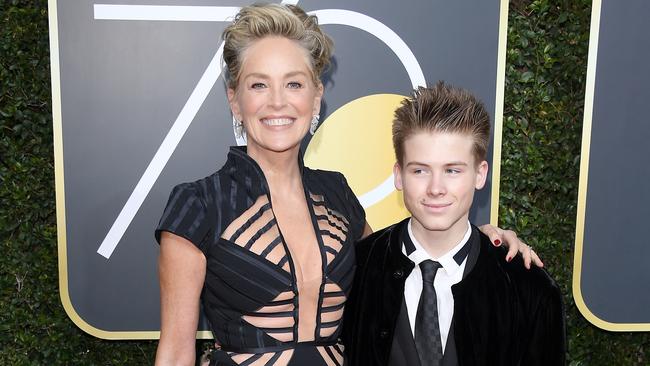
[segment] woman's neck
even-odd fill
[[[267,150],[253,149],[248,149],[247,153],[260,167],[272,192],[283,194],[283,192],[293,192],[302,187],[302,182],[300,169],[298,161],[299,149],[299,145],[295,148],[281,152],[275,152]]]

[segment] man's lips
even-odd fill
[[[453,204],[448,202],[442,203],[432,203],[422,202],[422,205],[426,208],[433,211],[439,211],[451,206]]]

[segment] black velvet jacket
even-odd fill
[[[454,318],[450,332],[454,338],[459,365],[493,365],[497,366],[518,365],[565,365],[566,336],[562,298],[559,288],[544,270],[536,267],[528,270],[524,267],[522,259],[518,256],[509,263],[505,261],[505,251],[501,248],[495,248],[486,236],[475,227],[470,238],[472,245],[466,264],[471,270],[466,272],[462,281],[451,287],[454,298]],[[377,366],[388,365],[389,358],[397,321],[403,299],[404,283],[415,265],[402,252],[402,235],[407,229],[408,218],[399,223],[370,235],[357,244],[357,271],[351,295],[346,304],[343,334],[350,366],[372,365]]]

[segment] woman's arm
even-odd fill
[[[504,244],[508,247],[508,252],[505,260],[510,261],[518,252],[521,253],[524,260],[524,264],[526,268],[530,269],[531,263],[532,263],[539,267],[543,267],[544,265],[542,261],[530,246],[524,243],[519,239],[514,231],[508,230],[504,230],[489,224],[480,226],[480,230],[489,237],[491,241],[496,247]]]
[[[206,270],[206,259],[202,252],[192,243],[186,239],[168,232],[162,232],[160,243],[159,270],[159,276],[161,300],[161,335],[157,350],[155,365],[195,365],[195,352],[196,333],[199,315],[199,300],[204,281]]]

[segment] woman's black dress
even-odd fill
[[[207,267],[201,302],[219,349],[213,353],[211,365],[343,365],[343,350],[338,339],[345,300],[349,294],[355,270],[354,242],[361,237],[365,223],[364,211],[341,173],[309,169],[300,162],[305,196],[316,235],[322,273],[315,283],[298,285],[294,261],[275,219],[268,186],[262,171],[253,159],[248,156],[244,148],[233,148],[229,151],[227,163],[216,173],[198,181],[178,185],[173,190],[156,232],[156,237],[159,241],[161,231],[167,231],[189,240],[203,252],[207,261]],[[313,334],[299,334],[300,321],[313,323]],[[314,296],[304,295],[302,305],[314,310],[300,312],[302,290]],[[283,223],[284,229],[291,226]]]

